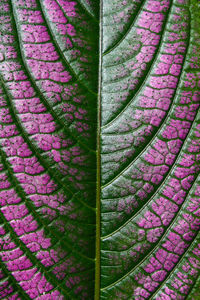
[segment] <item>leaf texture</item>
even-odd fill
[[[102,227],[101,260],[102,288],[101,299],[185,299],[195,283],[199,273],[199,196],[199,102],[200,98],[199,85],[199,35],[195,30],[196,25],[192,16],[193,12],[188,1],[144,1],[136,11],[134,21],[127,29],[123,28],[123,37],[112,41],[112,48],[105,49],[103,56],[102,97],[102,202]],[[125,15],[119,0],[118,4],[122,8],[118,14]]]
[[[153,299],[157,300],[184,299],[193,300],[200,299],[200,237],[199,233],[200,221],[200,111],[200,7],[196,0],[0,0],[0,299],[52,299],[113,300],[133,299],[138,300]]]
[[[1,154],[1,223],[1,260],[10,279],[15,278],[15,287],[12,292],[19,292],[20,299],[75,299],[79,298],[92,299],[94,284],[95,212],[95,155],[96,83],[91,84],[92,72],[95,72],[95,67],[96,37],[89,32],[98,26],[87,13],[84,7],[75,2],[55,1],[19,1],[0,1],[1,51],[0,67],[1,79],[1,105],[0,110],[1,132],[0,136]],[[1,297],[9,297],[9,287],[7,296],[5,287]]]

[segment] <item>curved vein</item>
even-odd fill
[[[56,39],[55,37],[54,39],[54,35],[49,24],[48,18],[47,20],[44,10],[44,7],[41,1],[39,0],[38,1],[37,3],[40,10],[41,14],[43,18],[44,23],[46,24],[46,28],[51,40],[56,48],[61,59],[69,69],[74,78],[76,78],[77,82],[79,82],[79,84],[91,94],[97,96],[97,93],[89,89],[80,79],[74,71],[67,60],[60,47]]]
[[[151,139],[142,151],[138,153],[136,157],[118,174],[111,180],[102,186],[102,189],[110,185],[115,181],[126,171],[130,168],[139,157],[144,153],[157,137],[159,134],[163,129],[167,120],[168,119],[170,119],[171,113],[173,111],[174,103],[174,102],[172,99],[170,107],[167,114],[165,116],[162,120],[162,121],[159,128],[158,129],[154,134]],[[186,59],[188,52],[190,42],[187,42],[187,46],[184,58],[183,65],[181,71],[181,75],[180,73],[176,88],[174,92],[174,94],[173,99],[175,99],[181,80],[182,75],[185,70],[184,71],[184,67],[186,60]],[[189,33],[190,35],[190,30]]]
[[[103,53],[103,56],[105,56],[110,53],[118,47],[125,39],[131,30],[142,9],[143,9],[144,3],[145,5],[146,0],[142,0],[140,5],[137,7],[136,14],[131,18],[129,26],[125,29],[125,32],[121,35],[123,36],[118,39],[120,40],[115,41],[114,45],[112,45],[106,50],[107,51]]]
[[[186,197],[182,204],[180,205],[179,209],[176,214],[173,220],[159,240],[159,241],[147,255],[140,261],[128,272],[120,278],[111,284],[107,286],[102,288],[101,290],[104,290],[113,286],[114,286],[122,280],[127,277],[143,264],[144,262],[148,260],[152,253],[153,254],[157,248],[158,249],[163,240],[167,235],[170,231],[172,227],[176,222],[178,218],[182,211],[182,208],[185,206],[188,199],[189,193],[192,189],[196,183],[197,179],[198,181],[198,176],[197,176],[192,185],[192,186],[188,192]]]
[[[15,11],[12,2],[14,0],[11,0],[11,6],[12,10],[13,22],[14,28],[16,32],[15,36],[17,43],[19,46],[20,53],[18,50],[17,52],[20,57],[29,79],[34,89],[38,95],[43,104],[47,110],[52,116],[56,121],[61,128],[65,131],[65,133],[71,137],[85,149],[86,149],[90,152],[94,153],[96,152],[92,149],[88,148],[88,146],[81,141],[71,132],[60,118],[55,112],[49,104],[45,97],[43,95],[39,88],[35,82],[33,77],[29,70],[29,67],[28,67],[25,59],[24,58],[23,51],[21,45],[23,44],[21,40],[21,35],[17,33],[19,32],[17,18],[16,20]]]
[[[179,265],[180,265],[183,260],[185,255],[187,255],[187,254],[193,247],[195,243],[198,238],[198,235],[200,238],[200,232],[197,232],[188,248],[186,250],[181,256],[180,259],[177,264],[175,264],[173,268],[172,268],[167,276],[160,286],[158,286],[151,297],[150,296],[149,300],[152,300],[155,295],[156,297],[156,295],[163,287],[167,281],[170,277],[172,273],[175,269],[176,267],[177,269]]]
[[[150,75],[156,61],[158,57],[160,49],[161,49],[163,40],[164,40],[164,35],[168,24],[168,20],[170,16],[170,13],[173,7],[172,2],[170,2],[170,6],[167,14],[166,15],[165,20],[163,23],[163,31],[162,29],[163,34],[161,38],[160,39],[159,44],[156,51],[155,52],[154,57],[149,68],[140,85],[131,96],[131,98],[127,103],[123,109],[112,119],[107,123],[102,126],[102,129],[107,128],[108,128],[119,118],[132,103],[139,94],[144,86],[147,80]]]

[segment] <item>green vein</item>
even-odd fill
[[[133,16],[130,21],[129,26],[126,26],[125,32],[122,34],[118,41],[115,41],[114,45],[112,45],[101,55],[104,56],[105,56],[110,53],[114,51],[125,39],[128,35],[132,29],[133,26],[135,22],[142,10],[146,2],[146,0],[141,0],[141,2],[138,6],[136,10],[134,15]]]
[[[60,118],[60,117],[54,110],[50,105],[46,99],[38,86],[35,82],[33,77],[31,73],[24,57],[24,53],[22,47],[23,43],[21,39],[21,36],[18,23],[17,20],[18,18],[15,12],[15,10],[11,0],[10,6],[11,4],[12,14],[13,26],[16,33],[15,36],[18,47],[19,52],[18,50],[17,52],[22,62],[32,86],[49,113],[50,113],[58,125],[63,129],[66,134],[66,135],[71,137],[80,145],[85,149],[91,153],[95,153],[95,151],[94,150],[89,148],[86,144],[79,140],[69,129],[66,125]],[[50,32],[49,35],[51,36]],[[48,31],[48,26],[47,29]]]
[[[6,157],[2,149],[0,149],[1,161],[3,164],[8,173],[11,185],[17,194],[26,205],[29,211],[29,214],[32,214],[34,218],[37,221],[38,225],[37,231],[38,230],[44,227],[44,231],[47,237],[49,237],[55,241],[58,242],[60,237],[57,234],[55,230],[45,224],[45,223],[38,213],[35,211],[35,207],[30,199],[27,199],[26,195],[20,184],[14,175],[9,164],[6,160]],[[91,259],[83,254],[77,251],[71,244],[69,245],[67,241],[61,239],[63,244],[67,248],[73,253],[78,254],[76,255],[80,256],[88,261],[93,261],[93,259]]]
[[[181,264],[185,257],[185,255],[187,255],[190,250],[191,252],[191,250],[194,246],[194,245],[197,241],[198,237],[200,237],[200,232],[196,232],[198,233],[194,236],[194,238],[192,242],[186,250],[181,256],[180,259],[177,264],[174,265],[174,266],[160,286],[155,290],[153,294],[149,299],[150,300],[152,300],[156,295],[157,294],[158,294],[166,283],[169,278],[170,280],[170,275],[171,277],[172,273],[175,269],[176,267],[177,269],[180,264]]]
[[[149,142],[145,146],[142,150],[142,151],[138,153],[136,157],[123,169],[121,170],[119,174],[118,174],[112,179],[101,187],[103,189],[108,186],[112,184],[115,181],[131,167],[136,161],[136,160],[140,158],[142,154],[146,153],[145,152],[148,148],[154,141],[165,125],[166,124],[166,120],[171,118],[171,115],[175,104],[173,100],[172,99],[168,112],[162,120],[162,121],[158,129],[154,134]],[[189,45],[189,41],[188,41],[186,46],[187,46],[185,54],[184,59],[182,66],[181,73],[179,76],[176,88],[174,91],[174,94],[173,99],[177,98],[176,97],[176,95],[179,90],[179,86],[181,82],[181,78],[184,71],[184,67],[188,53]]]
[[[181,147],[174,162],[166,176],[164,180],[158,187],[154,192],[153,194],[148,200],[139,210],[137,213],[136,213],[123,224],[118,228],[111,233],[101,238],[103,240],[111,236],[116,233],[121,229],[123,228],[129,223],[144,209],[144,205],[146,206],[146,205],[150,203],[153,198],[155,197],[158,192],[163,186],[168,179],[169,175],[172,174],[172,173],[176,166],[176,162],[177,162],[181,155],[181,150],[184,149],[185,145],[188,143],[187,138],[191,133],[192,136],[192,130],[194,130],[196,126],[196,122],[197,122],[196,118],[198,118],[199,110],[199,108],[196,112],[196,114],[189,131],[188,132],[186,137],[184,140],[184,142]],[[188,56],[189,50],[190,40],[187,44],[187,49],[185,54],[183,63],[182,72],[179,77],[179,82],[177,83],[177,87],[175,93],[176,94],[177,93],[181,80],[182,75],[183,77],[184,67],[184,66],[186,62],[186,57]],[[172,109],[173,108],[170,108],[168,116],[169,115],[170,117]],[[160,127],[158,133],[162,130],[161,129]],[[142,153],[146,150],[146,146],[145,148]],[[189,33],[189,37],[191,38],[190,35],[190,31]],[[173,97],[175,98],[176,95]],[[137,158],[134,160],[135,161]]]
[[[126,278],[137,269],[141,267],[141,266],[151,255],[151,254],[155,253],[156,249],[159,249],[160,244],[161,244],[168,234],[172,228],[173,225],[177,223],[176,222],[182,212],[182,211],[187,204],[187,200],[189,203],[188,197],[190,192],[192,188],[196,183],[198,179],[198,176],[194,181],[192,186],[188,192],[184,202],[180,205],[179,209],[169,226],[168,226],[166,230],[159,240],[150,252],[141,260],[129,271],[117,280],[111,284],[105,287],[101,288],[102,291],[114,286],[118,283],[125,278]]]
[[[82,81],[77,75],[70,65],[62,51],[59,44],[51,29],[51,27],[45,13],[44,4],[39,0],[38,1],[38,8],[39,8],[43,18],[44,22],[45,25],[46,23],[46,28],[51,40],[53,43],[58,52],[59,55],[62,61],[69,69],[71,73],[76,79],[83,88],[88,91],[88,92],[96,97],[97,96],[96,92],[92,91],[89,87],[85,85]]]
[[[107,123],[102,126],[102,129],[109,127],[119,118],[132,103],[139,94],[144,86],[147,80],[147,79],[150,75],[156,61],[157,60],[160,53],[160,50],[163,46],[163,42],[166,34],[165,32],[167,28],[169,19],[170,18],[170,14],[172,10],[173,4],[173,0],[172,1],[170,0],[170,6],[167,14],[163,23],[163,27],[162,32],[164,32],[161,37],[156,51],[155,52],[154,57],[147,72],[139,86],[131,96],[131,98],[122,110],[112,119]]]
[[[34,154],[37,158],[38,160],[44,168],[47,173],[53,178],[55,182],[58,186],[59,187],[66,191],[70,193],[71,197],[72,195],[76,196],[75,195],[69,188],[66,184],[62,183],[62,181],[53,170],[51,170],[50,166],[48,166],[46,162],[42,156],[37,150],[36,146],[33,144],[24,130],[16,113],[15,114],[15,109],[12,104],[12,100],[9,98],[11,97],[7,90],[4,82],[0,74],[0,80],[4,88],[4,91],[9,101],[9,105],[8,105],[12,116],[15,121],[15,124],[18,130],[22,135],[29,148]],[[80,202],[89,209],[93,211],[95,210],[95,209],[86,203],[81,200],[82,199],[77,199],[79,203]]]
[[[24,139],[28,145],[30,149],[34,154],[37,158],[39,162],[43,161],[43,165],[47,173],[49,171],[50,176],[51,174],[51,178],[53,178],[59,187],[66,191],[68,191],[68,189],[64,184],[61,188],[60,183],[61,181],[55,176],[45,164],[43,158],[38,154],[37,156],[37,152],[30,141],[29,141],[24,133],[23,128],[20,124],[17,118],[17,117],[12,109],[12,101],[10,101],[9,104],[10,104],[9,106],[11,113],[12,117],[14,118],[16,127],[21,134],[21,135]],[[71,245],[73,252],[74,252],[86,259],[90,261],[92,261],[94,260],[89,257],[87,257],[83,254],[79,252],[77,253],[77,250]],[[42,223],[44,227],[45,225],[41,220],[38,215],[37,216],[35,212],[34,218],[35,216],[36,220],[40,220],[40,224]],[[69,191],[77,200],[79,202],[82,204],[86,204],[78,198],[76,198],[75,194],[72,194],[69,189]],[[8,99],[9,97],[9,96],[5,88],[5,94],[6,92]],[[90,208],[93,212],[94,210],[94,209],[89,207],[87,204],[87,208]],[[34,207],[32,206],[30,210],[31,212]],[[68,244],[65,242],[66,246],[67,244],[69,249],[70,248]],[[12,175],[12,172],[10,172],[10,175]],[[1,81],[1,76],[0,79]],[[5,161],[6,163],[6,160]],[[17,180],[16,181],[17,183]]]
[[[14,242],[24,253],[27,257],[31,261],[33,265],[37,267],[37,270],[41,272],[44,276],[46,279],[48,283],[48,281],[54,286],[56,286],[56,276],[55,276],[47,271],[44,266],[33,254],[24,244],[19,238],[7,220],[4,216],[2,212],[0,212],[0,219],[4,224],[5,227],[10,234],[10,235]],[[67,292],[63,290],[59,290],[65,295],[67,295]]]

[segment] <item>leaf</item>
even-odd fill
[[[110,299],[145,299],[166,300],[199,299],[200,251],[200,208],[199,204],[200,186],[200,116],[199,112],[200,98],[200,24],[199,3],[195,0],[99,0],[0,0],[0,213],[0,299]]]

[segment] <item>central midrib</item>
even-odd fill
[[[101,227],[100,229],[101,223],[101,198],[100,200],[101,192],[101,101],[102,79],[102,13],[103,5],[102,1],[104,0],[99,0],[99,52],[98,50],[99,56],[99,60],[98,83],[98,87],[97,110],[97,146],[96,155],[97,159],[96,163],[97,167],[96,188],[96,244],[95,267],[95,293],[94,298],[95,300],[99,300],[100,298],[100,245]]]

